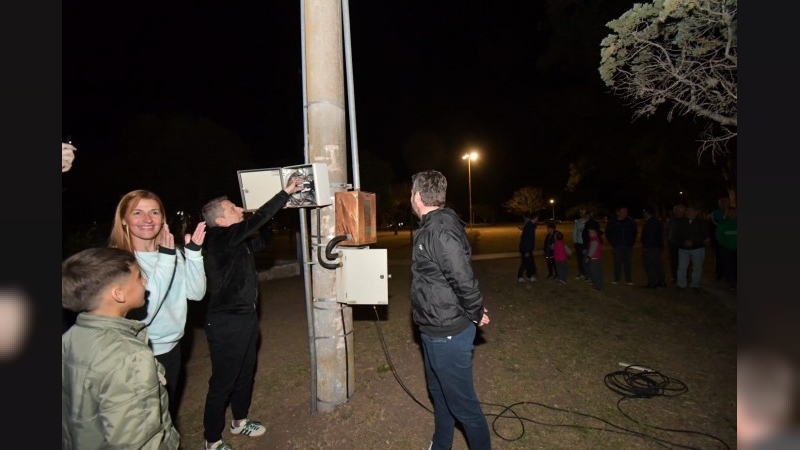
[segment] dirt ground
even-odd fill
[[[587,282],[576,280],[575,261],[571,261],[567,286],[546,279],[544,257],[537,257],[538,282],[518,283],[516,248],[518,232],[515,226],[476,229],[470,232],[476,256],[474,266],[492,322],[479,331],[474,354],[475,385],[491,430],[494,449],[653,449],[674,448],[717,449],[736,448],[736,296],[712,281],[705,281],[703,292],[682,292],[673,287],[646,290],[638,246],[634,252],[634,286],[611,284],[613,273],[610,250],[604,252],[606,286],[602,292],[593,291]],[[433,430],[432,408],[426,390],[421,346],[410,318],[409,231],[382,232],[373,248],[389,249],[389,306],[353,306],[354,389],[351,397],[330,412],[311,413],[310,356],[303,276],[267,280],[261,284],[261,341],[251,418],[265,423],[269,431],[258,438],[223,435],[237,449],[427,449]],[[184,340],[185,384],[177,421],[184,449],[202,448],[202,416],[210,366],[202,323],[203,305],[191,302],[191,315]],[[656,371],[646,376],[626,378],[620,363],[639,365]],[[711,280],[713,256],[709,250],[705,265],[705,280]],[[467,449],[463,434],[456,432],[453,450]],[[648,394],[643,398],[631,398],[627,388]],[[276,241],[277,252],[288,247]],[[569,224],[563,224],[565,235],[570,236]],[[543,239],[537,232],[537,250]]]

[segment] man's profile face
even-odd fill
[[[222,200],[219,205],[223,208],[223,216],[216,219],[218,226],[226,227],[243,221],[243,208],[237,206],[229,200]]]
[[[417,199],[420,203],[421,201],[419,194],[412,191],[410,200],[411,206],[413,212],[417,217],[421,219],[421,216],[419,206],[417,203]]]

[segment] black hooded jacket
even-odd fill
[[[434,337],[444,337],[457,334],[470,326],[479,323],[483,315],[483,297],[471,266],[471,249],[464,230],[465,224],[451,208],[440,208],[427,213],[422,218],[413,240],[411,297],[413,318],[422,333]]]
[[[208,314],[220,313],[246,314],[255,312],[258,299],[258,274],[255,263],[254,253],[266,248],[272,240],[271,228],[266,224],[276,213],[284,207],[290,197],[285,191],[281,190],[251,215],[241,222],[225,227],[216,226],[207,228],[204,245],[206,249],[204,260],[207,283]]]

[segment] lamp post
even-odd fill
[[[554,199],[550,199],[549,202],[551,205],[552,210],[552,214],[551,218],[554,222],[555,221],[554,206],[555,201]]]
[[[467,160],[468,166],[468,183],[469,205],[469,223],[471,228],[474,227],[474,217],[472,200],[471,187],[471,160],[477,160],[478,156],[477,152],[473,151],[473,152],[463,155],[461,159]]]

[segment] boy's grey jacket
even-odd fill
[[[180,437],[170,418],[163,366],[156,360],[149,345],[147,327],[140,321],[81,312],[72,327],[62,335],[62,450],[121,449],[178,449]]]

